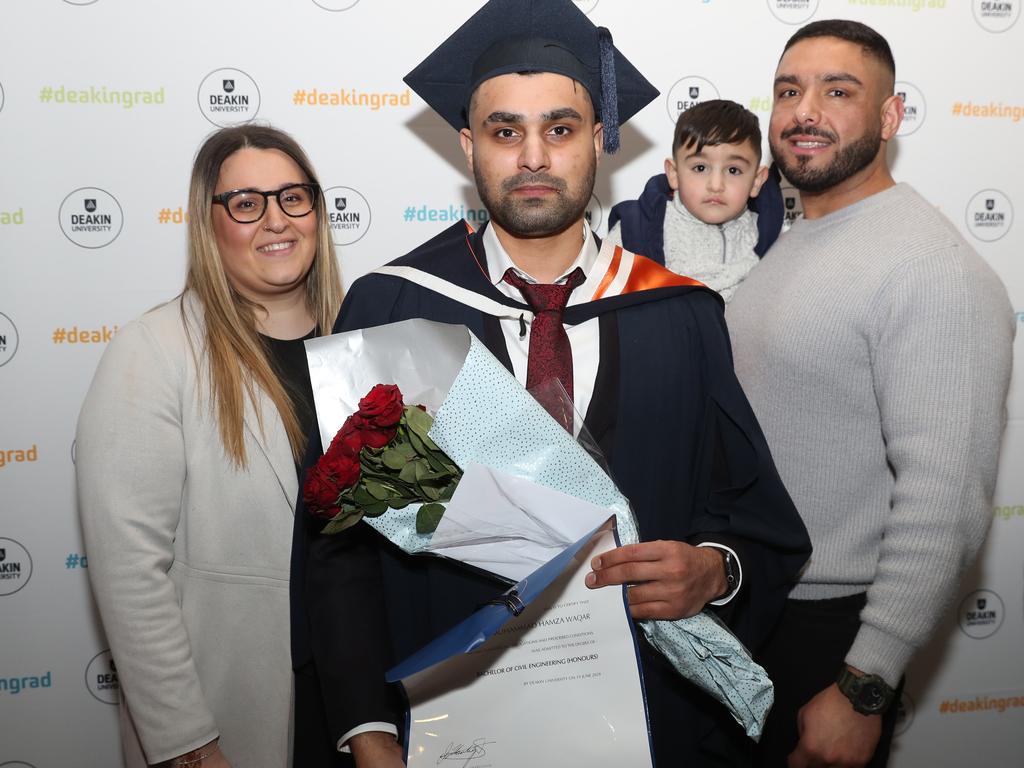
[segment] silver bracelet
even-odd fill
[[[186,768],[201,764],[204,760],[212,755],[212,752],[202,752],[197,749],[173,759],[169,763],[169,768]]]

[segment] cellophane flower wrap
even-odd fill
[[[551,417],[479,340],[467,332],[469,343],[447,357],[462,360],[455,371],[438,371],[440,403],[428,434],[433,443],[460,469],[475,463],[553,489],[602,507],[615,515],[619,540],[623,545],[640,542],[637,525],[627,499],[584,448]],[[757,739],[773,700],[772,683],[735,636],[712,614],[705,612],[677,621],[643,620],[636,623],[651,644],[685,677],[723,703],[751,737]],[[357,358],[367,363],[366,345],[374,342],[405,349],[409,358],[387,354],[369,374],[385,380],[390,367],[401,386],[402,371],[415,371],[418,378],[431,366],[431,349],[440,344],[447,349],[457,343],[449,327],[421,319],[346,334],[367,334]],[[412,502],[364,520],[410,555],[453,544],[417,530],[418,503]],[[498,545],[510,541],[507,533],[495,538],[492,531],[482,530],[474,534],[481,540],[499,539]],[[310,350],[311,373],[324,361]],[[350,337],[343,342],[350,351],[357,346]],[[415,386],[424,392],[431,387],[418,380]],[[343,354],[335,365],[348,364],[349,358]],[[333,434],[330,429],[321,424],[321,434]],[[474,532],[461,533],[471,539]]]

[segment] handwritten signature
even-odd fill
[[[437,759],[436,764],[440,765],[443,760],[452,760],[463,761],[464,768],[468,768],[470,762],[476,759],[486,756],[486,746],[497,742],[486,740],[483,736],[468,744],[450,742]]]

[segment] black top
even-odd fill
[[[315,338],[317,329],[315,328],[299,339],[281,340],[260,334],[272,366],[277,373],[293,405],[303,434],[310,434],[314,424],[315,408],[304,344],[305,340]],[[301,466],[297,464],[297,472],[301,471]]]

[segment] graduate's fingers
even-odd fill
[[[632,585],[661,578],[662,567],[662,561],[642,561],[638,562],[627,562],[617,565],[600,568],[587,575],[586,584],[592,588],[626,584]]]
[[[591,567],[595,571],[629,562],[646,561],[655,561],[665,557],[670,546],[674,542],[660,541],[654,541],[627,545],[610,550],[594,557],[591,562]]]
[[[671,581],[653,581],[628,588],[628,597],[631,613],[634,618],[651,618],[673,620],[694,615],[704,607],[704,600],[699,594]]]
[[[672,590],[664,584],[660,582],[647,582],[649,583],[638,584],[629,587],[627,591],[628,601],[631,607],[653,602],[658,603],[668,601],[672,595]]]
[[[586,576],[585,583],[591,588],[625,584],[637,584],[631,591],[641,590],[636,596],[630,598],[631,604],[639,606],[646,602],[667,603],[667,609],[660,605],[651,611],[656,618],[677,619],[695,615],[711,600],[724,591],[724,577],[720,556],[715,551],[675,541],[659,541],[621,547],[596,557],[592,561],[593,571]],[[647,618],[648,609],[641,609]]]

